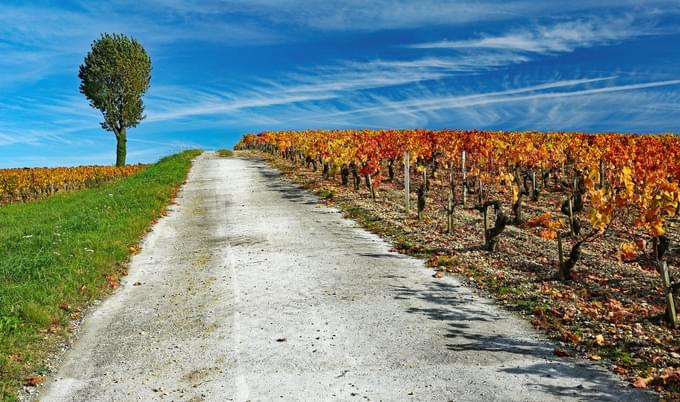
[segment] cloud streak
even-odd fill
[[[554,53],[571,52],[578,48],[586,48],[601,45],[607,45],[631,38],[662,33],[649,22],[638,21],[630,15],[626,15],[616,18],[602,18],[594,17],[562,22],[550,25],[540,25],[529,29],[525,28],[517,29],[498,35],[483,35],[475,39],[459,40],[447,40],[407,45],[408,47],[418,49],[486,49],[545,54]]]

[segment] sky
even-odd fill
[[[60,1],[0,0],[0,167],[111,164],[115,162],[115,137],[100,127],[101,113],[91,107],[79,90],[78,68],[94,40],[104,33],[121,33],[138,39],[147,50],[154,64],[150,89],[144,97],[147,118],[128,132],[128,163],[152,162],[167,154],[190,148],[214,149],[233,146],[243,133],[267,130],[354,128],[431,128],[653,133],[680,132],[680,0],[666,1],[614,0],[583,1],[417,0],[240,0],[218,1],[180,0]]]

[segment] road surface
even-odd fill
[[[40,396],[40,401],[141,401],[154,400],[197,401],[321,401],[326,400],[461,401],[639,400],[647,396],[630,389],[604,370],[587,363],[553,357],[553,345],[543,339],[524,321],[500,309],[451,277],[436,280],[420,260],[389,252],[390,245],[345,219],[337,210],[319,205],[315,197],[289,183],[261,161],[235,158],[219,158],[208,152],[197,159],[175,206],[144,241],[142,251],[133,258],[126,283],[85,318],[79,337]]]

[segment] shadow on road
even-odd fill
[[[433,320],[446,322],[448,330],[444,335],[449,341],[446,347],[452,352],[470,352],[486,364],[498,364],[498,373],[506,373],[520,376],[527,386],[540,389],[547,394],[559,397],[573,397],[596,400],[653,400],[648,394],[625,388],[608,373],[602,369],[591,366],[587,362],[579,363],[569,359],[554,360],[553,350],[554,345],[542,340],[504,334],[503,330],[508,326],[503,321],[510,319],[493,313],[493,309],[487,308],[492,302],[479,300],[478,296],[462,290],[462,286],[441,281],[433,282],[418,287],[394,286],[396,300],[418,299],[419,303],[407,303],[425,306],[406,308],[407,313],[423,315]],[[575,379],[568,386],[556,379]],[[536,362],[527,364],[527,359],[536,360]],[[574,381],[579,385],[573,386]]]

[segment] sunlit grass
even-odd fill
[[[79,309],[110,291],[111,287],[107,280],[122,273],[119,263],[126,260],[131,252],[130,248],[144,235],[151,220],[158,218],[177,189],[184,181],[192,160],[201,151],[188,151],[164,159],[139,174],[88,190],[58,195],[45,200],[0,207],[0,395],[3,400],[14,400],[15,390],[29,374],[45,372],[41,362]]]

